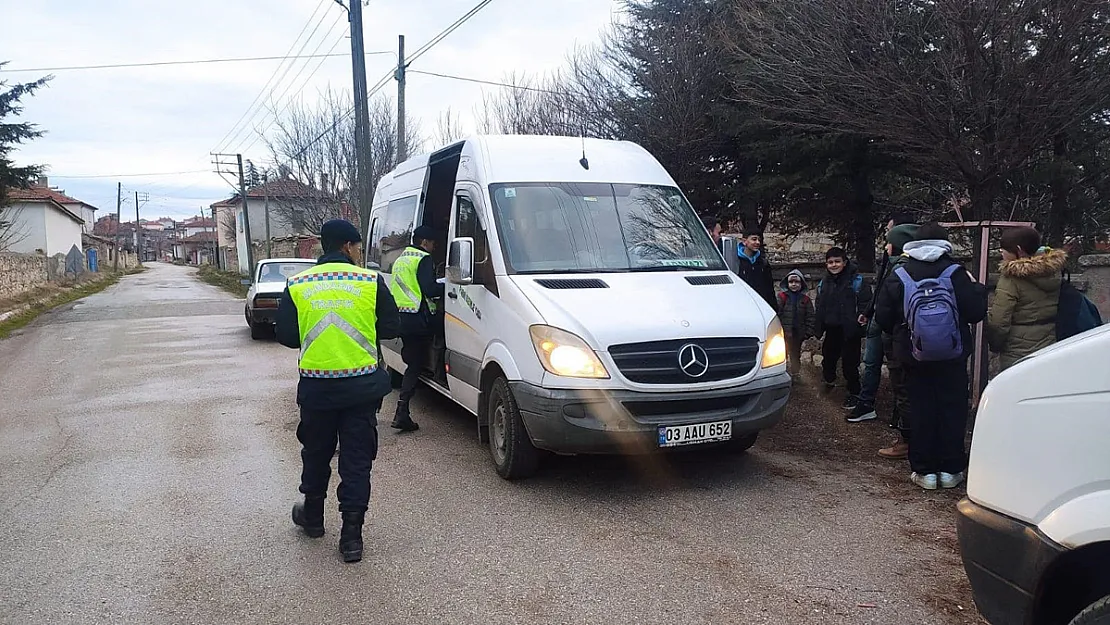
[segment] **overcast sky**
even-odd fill
[[[48,134],[15,152],[17,164],[47,164],[51,184],[101,209],[98,217],[115,208],[117,180],[126,190],[148,192],[151,200],[142,207],[142,218],[186,217],[229,195],[231,188],[213,173],[144,177],[111,177],[116,175],[210,170],[209,152],[218,147],[263,162],[268,154],[260,141],[248,146],[272,118],[262,109],[244,131],[220,145],[279,66],[280,60],[249,62],[55,72],[55,79],[35,96],[25,100],[23,119],[39,124]],[[38,0],[0,0],[0,13],[5,24],[0,53],[11,69],[223,58],[285,56],[307,24],[294,53],[308,40],[302,54],[350,53],[346,12],[333,0],[192,0],[185,2],[138,0]],[[498,81],[511,71],[537,73],[559,68],[573,46],[593,44],[619,10],[618,0],[495,0],[485,9],[412,65],[413,69]],[[396,64],[397,35],[404,34],[410,54],[476,5],[479,0],[371,0],[364,10],[366,50],[391,52],[367,58],[367,81],[372,86]],[[406,101],[410,115],[419,119],[426,134],[432,134],[439,113],[448,107],[460,113],[468,130],[474,130],[472,112],[483,95],[497,89],[410,73]],[[282,105],[296,94],[311,101],[328,86],[350,90],[350,58],[304,59],[278,73],[281,82],[266,89],[267,97]],[[42,73],[0,72],[0,80],[23,83]],[[396,95],[396,82],[389,82],[384,91]],[[134,205],[128,203],[123,214],[134,216]]]

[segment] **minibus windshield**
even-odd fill
[[[588,273],[597,272],[725,270],[726,266],[701,222],[677,188],[654,185],[550,182],[534,183],[495,184],[490,187],[494,217],[509,273]]]

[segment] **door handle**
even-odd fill
[[[448,292],[448,297],[452,299],[457,299],[458,297],[457,293],[455,291],[452,291]]]

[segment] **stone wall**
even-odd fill
[[[48,260],[47,256],[10,253],[0,253],[0,299],[11,299],[45,284],[48,280]]]
[[[1110,320],[1110,254],[1098,254],[1079,257],[1079,265],[1082,272],[1082,277],[1086,285],[1085,295],[1097,306],[1104,320]]]
[[[12,299],[53,282],[58,283],[71,283],[76,279],[113,273],[113,263],[108,256],[109,250],[107,246],[99,253],[99,273],[89,273],[85,258],[82,259],[81,270],[78,275],[66,272],[66,255],[47,256],[39,254],[0,253],[0,300]],[[122,252],[120,256],[119,271],[128,271],[138,266],[137,256],[133,253]]]

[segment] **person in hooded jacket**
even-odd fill
[[[780,283],[781,290],[777,296],[777,310],[784,332],[789,359],[789,370],[792,375],[796,375],[800,372],[801,358],[801,348],[804,341],[814,335],[814,306],[807,293],[808,286],[803,273],[795,268]]]
[[[991,350],[998,353],[1001,367],[1004,371],[1021,359],[1056,342],[1056,318],[1063,273],[1068,258],[1064,251],[1041,247],[1041,234],[1032,228],[1024,227],[1005,231],[1001,237],[1002,259],[1000,275],[986,325],[986,339]]]
[[[848,392],[844,405],[845,410],[854,410],[857,405],[861,386],[859,369],[865,326],[859,320],[867,311],[872,295],[871,287],[859,272],[855,262],[849,260],[843,248],[833,247],[826,252],[827,274],[818,285],[817,292],[815,323],[815,336],[822,339],[822,365],[826,391],[830,391],[835,386],[837,365],[841,364]]]
[[[974,347],[971,326],[985,319],[987,311],[986,289],[964,268],[954,271],[951,277],[963,353],[954,359],[925,362],[918,361],[913,355],[905,310],[905,288],[897,270],[884,281],[876,297],[875,317],[883,331],[893,335],[893,356],[905,369],[910,411],[909,459],[911,466],[911,481],[923,489],[954,488],[964,481],[967,464],[965,440],[969,406],[969,380],[967,363]],[[916,240],[905,245],[904,252],[909,257],[901,267],[914,282],[938,278],[950,267],[958,264],[951,256],[953,249],[945,228],[934,222],[919,227]]]

